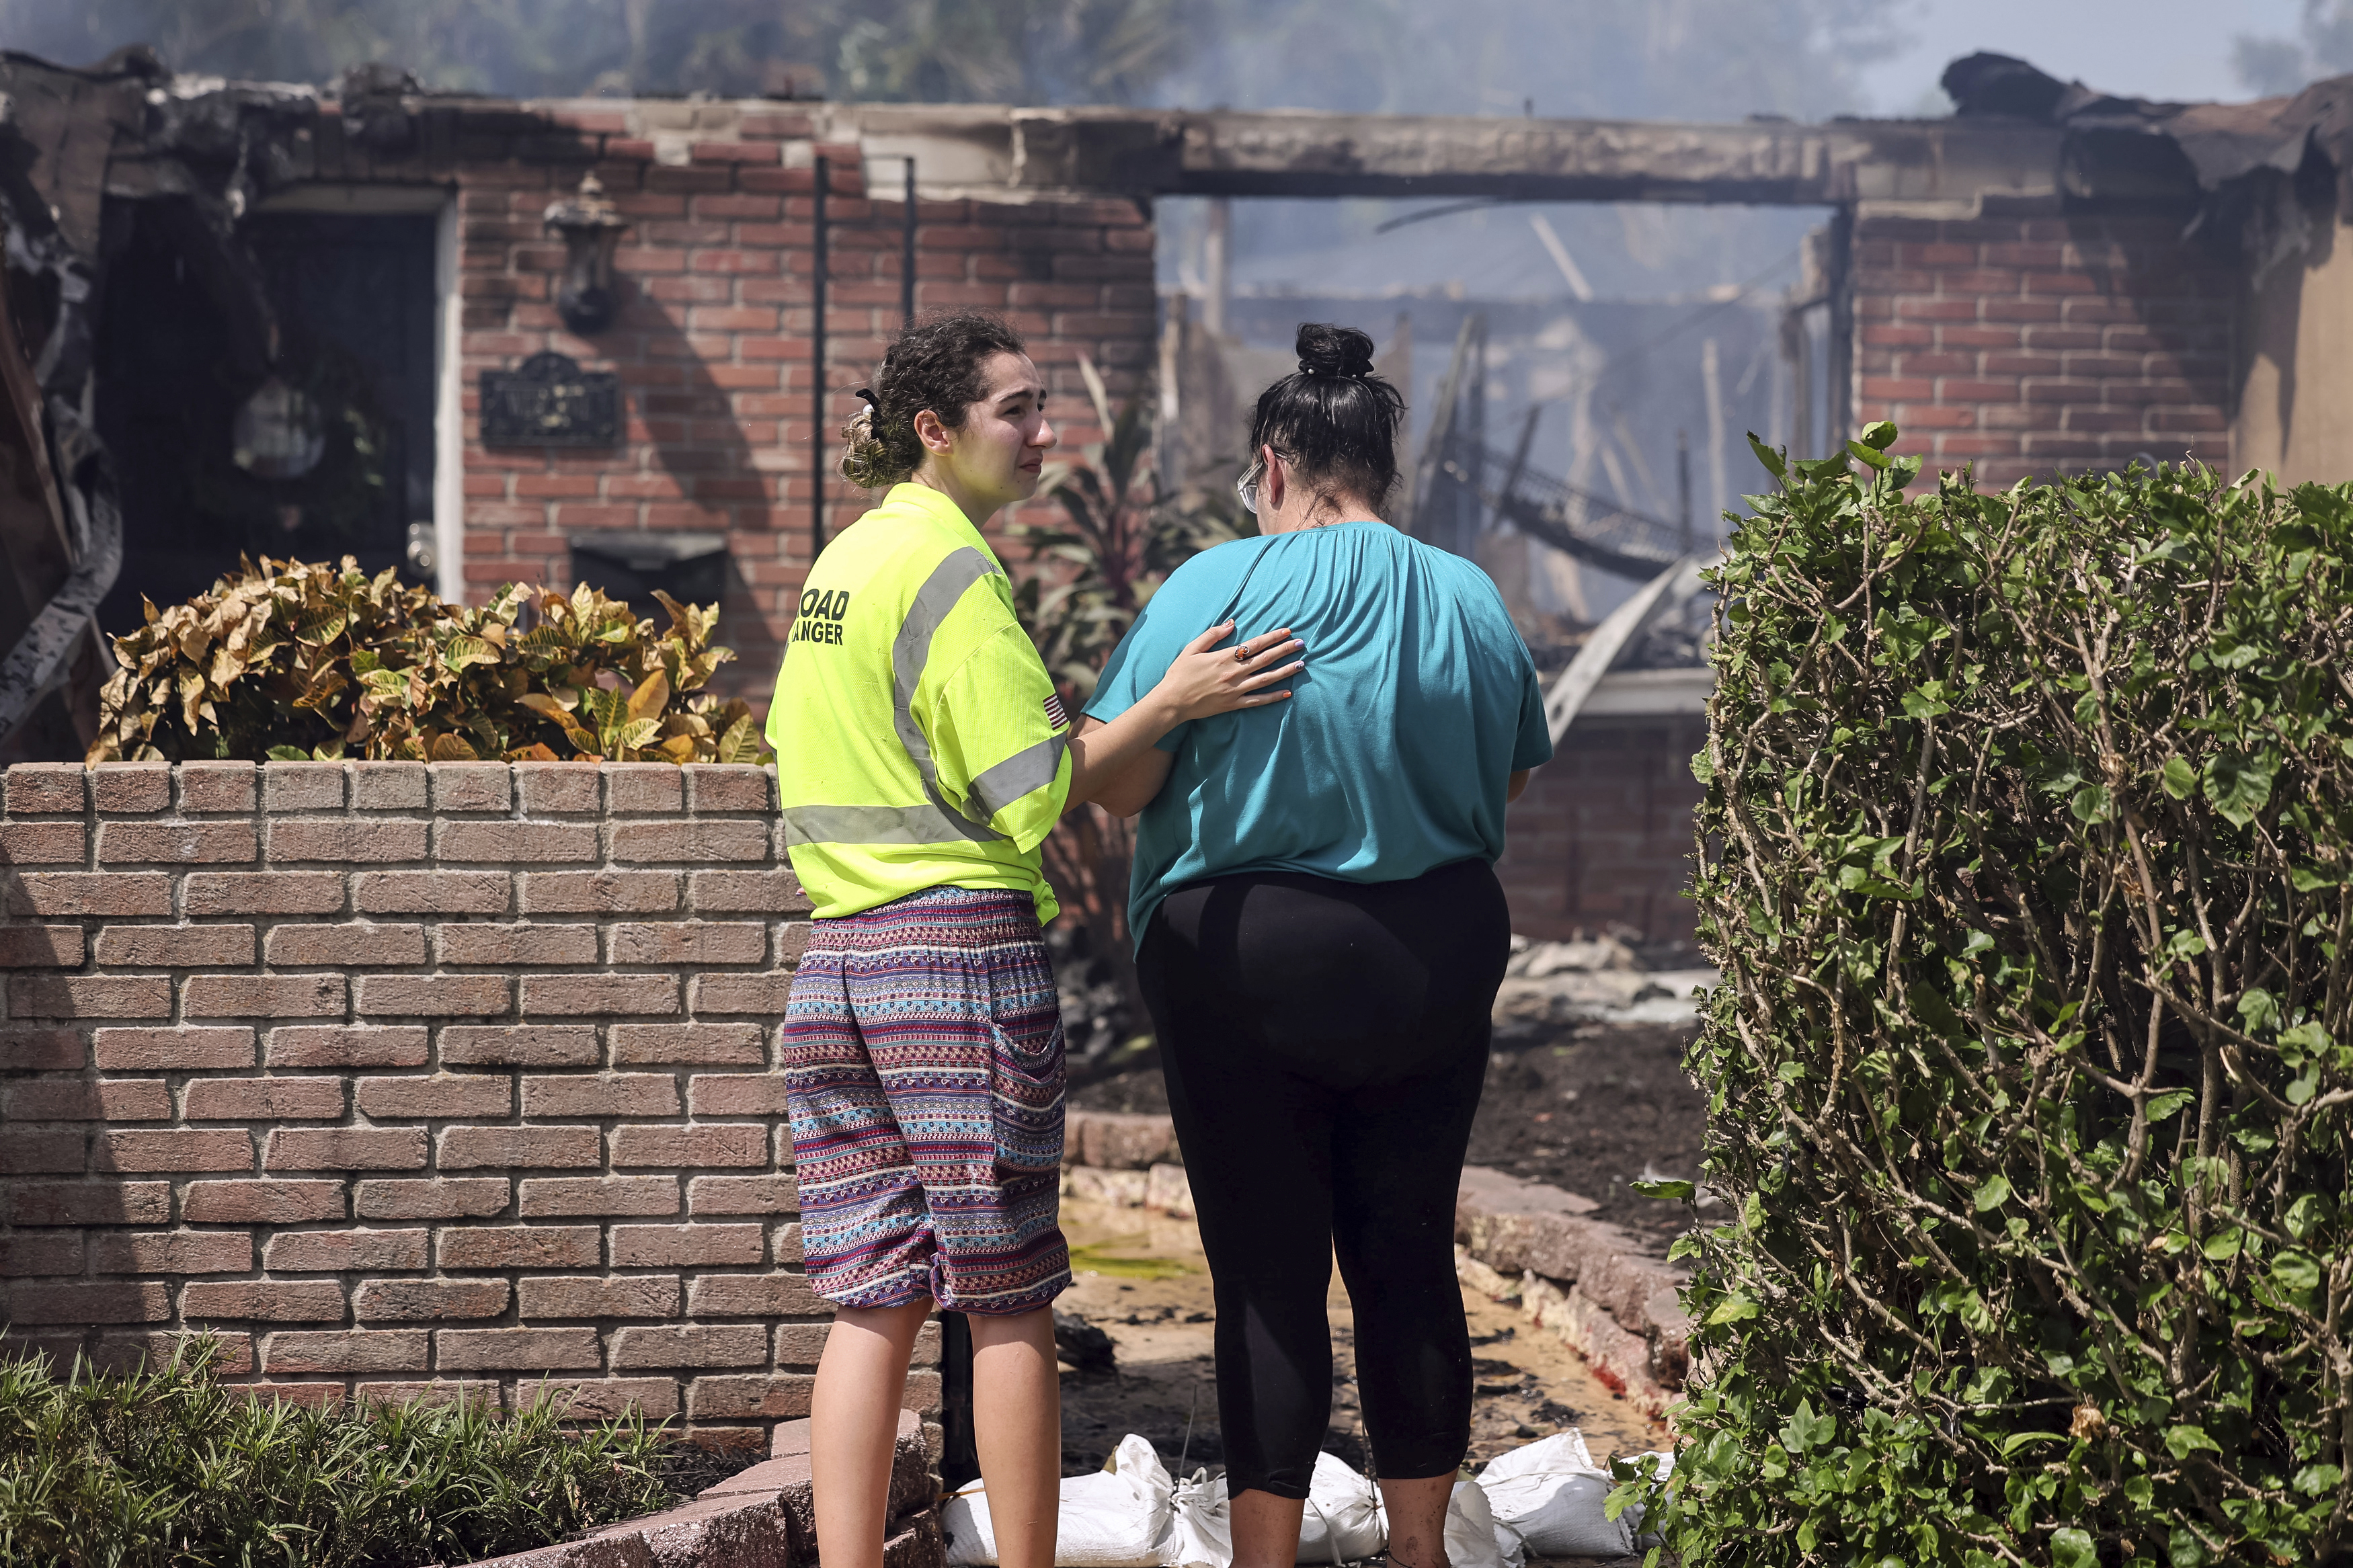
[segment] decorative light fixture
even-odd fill
[[[599,331],[610,324],[617,306],[613,289],[613,258],[620,237],[631,226],[606,195],[603,185],[592,172],[584,177],[573,200],[552,204],[543,214],[544,232],[562,237],[566,248],[566,270],[556,299],[559,312],[567,328],[584,335]]]
[[[316,405],[304,393],[272,374],[237,409],[232,419],[232,458],[238,467],[258,478],[268,479],[294,479],[308,474],[320,461],[326,447],[323,421]]]

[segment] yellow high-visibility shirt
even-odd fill
[[[1040,658],[1014,615],[1009,578],[978,531],[944,493],[905,482],[826,546],[807,576],[779,672],[765,732],[775,750],[788,855],[820,918],[839,918],[934,886],[1029,890],[1044,922],[1055,917],[1059,905],[1040,869],[1039,847],[1061,814],[1070,784],[1069,721]]]

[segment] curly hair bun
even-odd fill
[[[1371,374],[1374,367],[1374,342],[1368,334],[1356,329],[1323,323],[1304,323],[1299,328],[1295,342],[1301,374],[1314,376],[1361,378]]]
[[[897,471],[889,445],[875,431],[875,413],[871,393],[860,393],[870,403],[840,428],[844,449],[838,468],[846,481],[865,489],[886,489],[906,477]]]
[[[849,483],[866,489],[884,489],[911,478],[925,459],[925,448],[913,429],[917,415],[930,409],[951,431],[964,428],[969,406],[982,396],[984,365],[996,353],[1026,352],[1022,339],[1003,321],[977,311],[938,314],[904,328],[892,340],[872,385],[858,392],[866,405],[842,428],[843,450],[838,469]]]

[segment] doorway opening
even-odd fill
[[[191,599],[246,558],[333,560],[349,555],[368,574],[396,567],[406,581],[432,582],[436,458],[438,223],[433,214],[260,213],[240,225],[274,322],[275,355],[255,352],[255,334],[240,331],[176,236],[198,216],[179,202],[121,203],[123,231],[106,279],[109,297],[95,347],[99,430],[117,461],[123,515],[124,568],[99,613],[102,629],[118,636],[141,624],[143,600],[164,605]]]

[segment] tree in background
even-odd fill
[[[287,80],[326,82],[349,65],[373,59],[406,68],[428,87],[530,97],[707,91],[722,97],[823,90],[863,100],[1131,101],[1163,79],[1187,48],[1177,0],[701,0],[691,5],[640,0],[0,0],[0,36],[13,47],[79,65],[132,42],[152,44],[175,70]]]
[[[1371,112],[1546,115],[1719,121],[1760,112],[1813,121],[1862,107],[1858,66],[1894,48],[1894,0],[1616,0],[1567,5],[1553,0],[1292,0],[1288,4],[1253,5],[1244,0],[1194,0],[1187,63],[1165,81],[1159,101],[1197,106],[1298,107]]]
[[[353,64],[379,61],[405,67],[431,87],[449,89],[568,94],[592,90],[605,73],[626,68],[633,58],[632,33],[643,35],[654,7],[642,0],[0,0],[0,34],[12,47],[70,65],[86,64],[130,43],[151,44],[173,69],[238,78],[324,83]],[[723,12],[724,0],[696,10]]]

